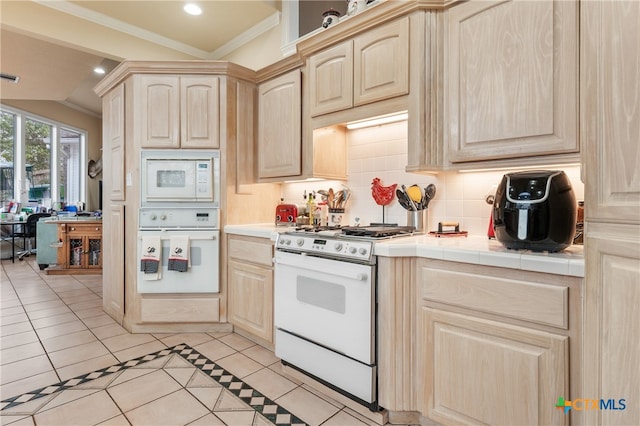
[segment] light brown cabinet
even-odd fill
[[[585,181],[585,215],[586,223],[585,251],[586,263],[585,326],[585,383],[582,395],[626,400],[626,410],[589,410],[585,412],[585,425],[640,425],[640,411],[634,401],[640,401],[640,278],[640,178],[638,166],[640,159],[640,70],[637,63],[640,52],[638,25],[640,18],[640,3],[633,1],[599,2],[581,2],[581,74],[580,87],[582,111],[581,122],[581,135],[585,148],[583,152],[583,177]]]
[[[302,173],[302,162],[301,153],[302,149],[301,134],[302,121],[301,74],[299,70],[294,70],[259,85],[258,145],[258,178],[275,178],[297,176]]]
[[[566,367],[568,363],[567,337],[429,308],[421,308],[423,350],[418,352],[425,369],[420,411],[428,417],[443,424],[534,425],[563,424],[565,414],[552,405],[558,396],[567,394]]]
[[[419,412],[422,416],[441,425],[478,424],[520,424],[537,425],[581,423],[581,412],[567,415],[553,406],[558,396],[579,398],[582,390],[582,320],[583,280],[577,277],[422,258],[391,258],[379,257],[378,262],[378,340],[385,343],[378,347],[379,391],[380,404],[393,413]],[[410,417],[402,422],[414,423]]]
[[[578,160],[579,145],[578,132],[578,1],[506,1],[483,1],[479,2],[464,2],[445,11],[444,71],[443,75],[445,107],[444,140],[448,150],[447,161],[455,164],[493,160],[530,158],[527,164],[531,165],[531,157],[544,158],[546,162]],[[560,155],[565,155],[560,160],[554,159]]]
[[[265,346],[272,347],[273,341],[273,242],[268,239],[230,235],[228,241],[228,251],[229,259],[227,267],[228,299],[228,321],[233,324],[235,329],[254,337]]]
[[[124,85],[120,85],[103,97],[103,150],[105,153],[103,156],[103,168],[108,171],[109,179],[104,181],[104,193],[107,199],[113,201],[121,201],[125,200],[125,102],[125,89]]]
[[[350,40],[311,56],[308,58],[309,77],[310,114],[315,116],[353,107],[353,42]]]
[[[100,274],[102,271],[102,253],[103,249],[102,234],[102,223],[97,221],[79,221],[75,222],[66,222],[58,224],[58,237],[60,244],[58,248],[58,267],[47,270],[47,274],[77,274],[81,273],[92,274]]]
[[[220,107],[219,103],[220,81],[218,77],[203,76],[137,75],[132,78],[135,89],[136,119],[137,132],[142,148],[220,148]]]
[[[581,338],[581,280],[577,278],[465,264],[419,259],[417,263],[417,293],[420,309],[417,331],[420,376],[417,402],[419,411],[431,419],[443,424],[524,424],[535,425],[566,424],[567,416],[551,404],[561,395],[569,400],[580,391]],[[522,401],[516,408],[511,401]],[[569,376],[575,382],[570,386]]]
[[[315,116],[350,108],[408,93],[409,83],[409,18],[402,18],[388,24],[382,25],[326,50],[310,56],[308,61],[310,108],[310,115]]]

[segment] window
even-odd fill
[[[16,115],[0,110],[0,195],[0,199],[4,205],[4,200],[9,200],[14,198],[14,190],[13,167],[16,131]]]
[[[16,200],[25,205],[53,207],[53,203],[60,202],[71,204],[85,201],[84,191],[85,185],[84,169],[86,171],[85,152],[86,133],[63,124],[44,119],[25,112],[2,106],[0,119],[1,119],[0,161],[1,167],[0,181],[1,199],[3,206],[7,201]]]

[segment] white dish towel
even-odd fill
[[[189,255],[190,243],[189,236],[171,236],[170,241],[170,249],[168,261],[168,270],[172,271],[185,272],[187,271],[190,265]]]
[[[162,267],[161,263],[162,259],[162,244],[159,236],[146,236],[142,238],[140,264],[140,269],[143,273],[144,280],[157,280],[161,279],[161,275]]]

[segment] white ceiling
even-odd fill
[[[203,8],[203,14],[196,17],[185,14],[182,9],[185,1],[163,0],[113,1],[67,1],[23,0],[0,2],[0,72],[20,76],[17,84],[4,81],[0,82],[0,99],[54,100],[78,107],[97,115],[101,114],[101,102],[92,90],[102,77],[92,73],[95,66],[102,65],[110,72],[122,59],[218,59],[279,23],[280,1],[264,0],[192,0]]]

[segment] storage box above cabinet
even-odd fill
[[[138,127],[137,135],[143,148],[220,148],[220,107],[219,103],[220,81],[219,77],[199,76],[138,75],[133,77],[135,96],[135,102],[139,103],[134,112],[138,118],[135,122]]]
[[[346,109],[393,97],[407,94],[409,89],[409,18],[405,17],[361,34],[352,39],[310,56],[308,61],[310,108],[311,117]]]

